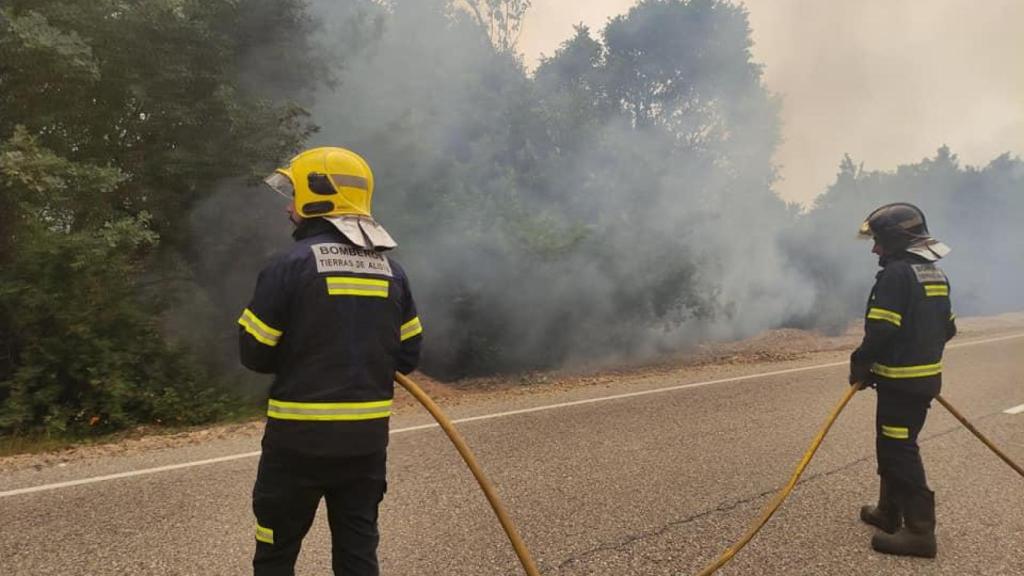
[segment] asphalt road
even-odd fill
[[[510,395],[456,406],[452,417],[495,415],[459,425],[510,509],[544,576],[694,574],[740,535],[789,475],[828,412],[844,392],[845,369],[837,352],[785,363],[706,368],[624,380],[610,385]],[[6,473],[0,479],[0,575],[238,575],[248,573],[254,531],[249,499],[259,439],[246,437],[138,454],[82,461],[65,466]],[[718,574],[1024,575],[1024,481],[935,404],[923,434],[922,453],[937,500],[939,556],[935,561],[886,557],[870,551],[871,529],[857,521],[859,505],[872,502],[877,493],[872,437],[874,393],[859,393],[837,423],[789,501],[758,537]],[[512,550],[472,478],[438,428],[412,428],[428,422],[422,412],[408,411],[395,417],[389,464],[390,488],[382,508],[382,574],[469,576],[521,574]],[[1005,412],[1024,403],[1024,338],[1008,333],[947,351],[944,395],[1014,459],[1024,464],[1024,415]],[[298,574],[329,574],[329,538],[322,510],[300,557]],[[234,455],[226,461],[62,487],[51,484]],[[683,385],[722,379],[727,380],[688,388]]]

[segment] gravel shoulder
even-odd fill
[[[520,397],[558,393],[619,382],[642,381],[657,377],[687,377],[697,373],[710,378],[734,372],[736,368],[770,370],[789,365],[842,360],[859,343],[861,332],[859,323],[853,323],[843,334],[831,336],[811,331],[792,329],[769,330],[745,340],[703,344],[674,356],[638,364],[614,368],[605,367],[589,370],[583,367],[554,371],[461,380],[453,383],[443,383],[422,374],[413,374],[412,378],[445,409],[492,405]],[[0,458],[0,473],[61,467],[80,461],[115,456],[131,456],[153,451],[203,445],[219,441],[257,440],[261,435],[264,423],[262,417],[251,421],[198,427],[167,433],[157,428],[141,427],[105,441],[85,443],[51,451],[13,455]],[[960,318],[958,341],[991,337],[1024,331],[1024,312],[982,317]],[[414,399],[401,388],[396,388],[396,417],[420,410]]]

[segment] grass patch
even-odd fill
[[[55,437],[51,435],[41,435],[34,435],[4,436],[0,438],[0,458],[10,456],[22,454],[34,454],[59,450],[73,446],[88,443],[89,439],[77,439],[65,437]]]
[[[0,458],[18,455],[35,454],[58,451],[71,448],[117,443],[122,441],[150,436],[160,436],[199,430],[220,425],[246,423],[264,417],[264,408],[255,406],[249,407],[243,406],[224,417],[202,425],[144,425],[125,430],[89,436],[60,435],[41,433],[0,436]]]

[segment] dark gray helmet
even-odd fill
[[[937,259],[946,255],[950,249],[930,235],[924,213],[913,204],[899,202],[882,206],[870,213],[860,227],[859,233],[862,237],[873,238],[889,253],[904,251],[920,252],[930,259]]]
[[[924,213],[914,205],[907,203],[891,203],[878,208],[872,212],[862,224],[859,233],[863,236],[873,237],[888,251],[892,252],[904,250],[912,244],[921,241],[930,239],[929,233]]]

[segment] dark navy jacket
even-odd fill
[[[305,220],[294,232],[296,243],[290,251],[274,260],[260,272],[253,298],[239,320],[240,359],[245,366],[258,372],[276,374],[270,392],[264,446],[315,456],[352,456],[380,451],[386,447],[395,372],[410,373],[418,364],[422,339],[421,326],[406,275],[397,263],[381,253],[355,247],[325,219]]]
[[[871,368],[872,382],[881,390],[933,397],[941,391],[942,360],[945,343],[956,334],[955,318],[951,311],[950,290],[949,281],[944,272],[933,263],[908,252],[882,258],[883,269],[878,273],[868,301],[865,316],[865,335],[861,345],[851,356],[852,364]]]

